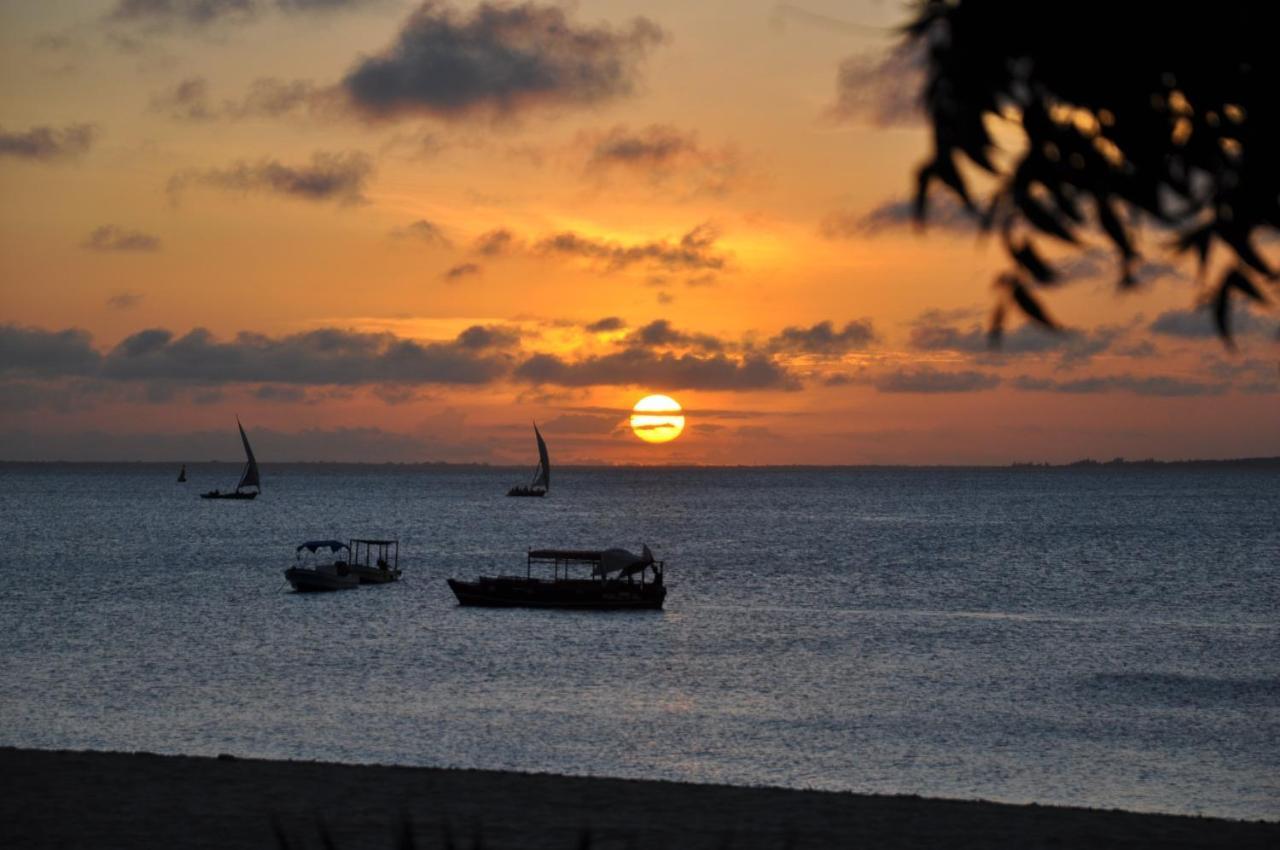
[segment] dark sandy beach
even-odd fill
[[[281,847],[272,826],[273,816],[294,846],[323,846],[318,825],[324,822],[336,848],[399,848],[406,816],[417,847],[474,846],[478,836],[484,848],[578,848],[589,830],[591,848],[788,848],[853,847],[880,848],[945,847],[1280,847],[1280,824],[1096,810],[833,793],[478,771],[105,753],[0,749],[0,847],[172,848]]]

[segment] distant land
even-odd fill
[[[897,469],[1015,470],[1036,469],[1163,469],[1218,468],[1280,469],[1280,456],[1246,458],[1163,460],[1152,459],[1130,460],[1118,457],[1105,461],[1087,458],[1064,463],[1038,462],[1013,462],[1009,464],[778,464],[774,465],[646,464],[565,463],[556,465],[558,470],[669,469],[673,470],[722,469],[746,470]],[[319,467],[328,469],[361,468],[471,470],[493,470],[524,469],[527,465],[478,462],[415,461],[409,462],[292,461],[261,461],[261,467]],[[241,460],[172,461],[137,460],[91,461],[43,460],[0,460],[0,467],[75,466],[81,467],[142,466],[175,467],[184,463],[189,467],[220,466],[237,467],[244,464]]]

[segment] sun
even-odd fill
[[[664,443],[675,439],[683,432],[685,420],[680,404],[667,395],[651,395],[642,399],[635,404],[630,420],[631,427],[636,436],[649,443]]]

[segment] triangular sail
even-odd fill
[[[545,442],[536,425],[534,425],[540,461],[538,467],[530,488],[541,488],[549,490],[550,466],[548,450]]]
[[[252,486],[261,489],[258,466],[246,434],[237,417],[237,423],[247,458],[247,462],[244,471],[236,489]]]

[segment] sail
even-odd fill
[[[548,450],[545,442],[536,425],[534,425],[539,455],[539,466],[531,485],[532,489],[540,487],[549,490],[550,468]]]
[[[237,423],[244,447],[247,459],[244,471],[236,489],[252,486],[261,489],[258,466],[246,434],[237,417]]]

